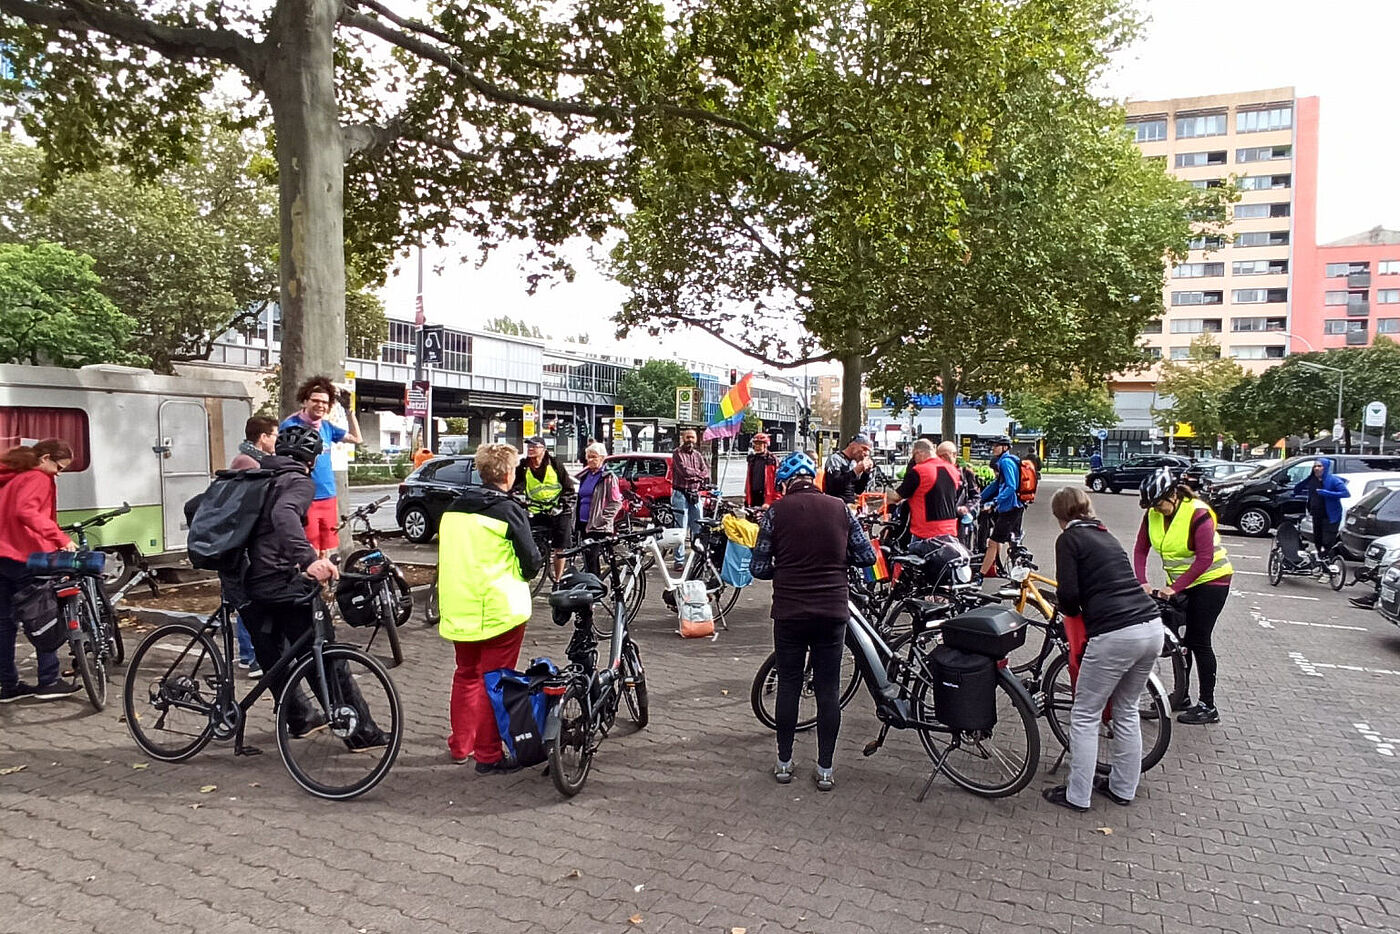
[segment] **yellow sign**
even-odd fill
[[[527,403],[522,406],[523,424],[522,433],[527,438],[536,434],[535,408],[533,404]]]
[[[1196,437],[1193,426],[1189,423],[1184,422],[1176,423],[1175,430],[1175,436],[1181,438],[1192,438]]]

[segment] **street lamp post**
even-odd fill
[[[1337,449],[1336,453],[1340,453],[1340,436],[1344,431],[1343,414],[1343,391],[1345,371],[1341,369],[1308,361],[1299,360],[1298,365],[1316,370],[1333,372],[1337,374],[1339,379],[1336,420],[1333,427],[1334,439]]]

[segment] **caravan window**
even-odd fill
[[[0,406],[0,450],[8,450],[17,446],[55,437],[68,443],[74,451],[74,458],[67,472],[79,472],[88,468],[90,462],[89,425],[87,413],[81,409],[71,408],[16,406]]]

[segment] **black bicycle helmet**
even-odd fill
[[[301,425],[293,425],[279,430],[275,448],[276,455],[288,457],[308,466],[314,463],[323,451],[323,441],[319,430]]]
[[[1146,509],[1154,506],[1170,495],[1177,487],[1177,476],[1170,468],[1164,466],[1157,469],[1143,480],[1140,486],[1140,507]]]
[[[566,573],[549,596],[549,603],[551,607],[554,622],[558,625],[564,625],[572,614],[578,611],[590,608],[607,594],[607,588],[599,578],[593,574],[585,571],[572,570]]]

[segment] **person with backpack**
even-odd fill
[[[515,667],[533,605],[528,581],[540,571],[544,560],[535,544],[527,510],[508,495],[520,463],[520,453],[509,444],[486,443],[476,448],[475,465],[484,485],[467,487],[442,516],[439,528],[439,634],[454,645],[456,666],[451,689],[449,751],[453,763],[462,764],[474,757],[477,774],[499,774],[514,771],[517,767],[505,757],[495,715],[482,680],[487,671]]]
[[[771,508],[759,512],[758,529],[750,570],[754,577],[772,581],[772,615],[778,679],[775,713],[777,725],[777,759],[773,775],[779,784],[791,783],[793,772],[793,748],[802,684],[809,658],[817,709],[817,766],[814,778],[819,791],[829,791],[834,787],[833,756],[840,725],[840,672],[848,614],[848,568],[874,566],[876,552],[850,509],[838,498],[823,494],[815,485],[816,465],[804,452],[787,455],[774,477],[783,495]]]
[[[1012,440],[1004,435],[993,439],[991,466],[995,476],[982,490],[980,501],[984,506],[990,504],[994,519],[981,569],[982,577],[987,578],[994,575],[999,548],[1007,546],[1021,533],[1025,502],[1023,498],[1023,462],[1011,453]],[[1029,497],[1034,498],[1033,485]]]
[[[263,416],[252,416],[245,424],[245,439],[239,446],[238,453],[230,463],[230,470],[248,470],[259,469],[267,458],[275,454],[278,425],[275,419]],[[247,672],[250,678],[260,678],[263,672],[257,660],[252,641],[240,613],[236,616],[235,627],[239,656],[237,666]],[[222,584],[227,589],[228,583]]]
[[[311,475],[314,485],[314,496],[306,518],[307,537],[323,559],[339,545],[337,530],[339,523],[336,485],[330,451],[333,444],[343,442],[359,445],[362,441],[359,424],[353,409],[345,401],[349,430],[331,423],[328,418],[338,397],[337,389],[327,376],[315,376],[305,381],[298,389],[296,397],[302,408],[284,420],[280,427],[284,430],[294,426],[310,428],[320,434],[323,451],[312,466]]]
[[[15,595],[33,579],[25,567],[31,553],[76,550],[76,546],[57,524],[55,477],[70,466],[75,456],[70,444],[57,439],[45,439],[31,446],[15,447],[0,457],[0,704],[31,697],[41,700],[61,699],[81,690],[76,682],[61,680],[61,667],[56,651],[37,653],[37,687],[21,681],[14,657],[19,628],[15,610]]]

